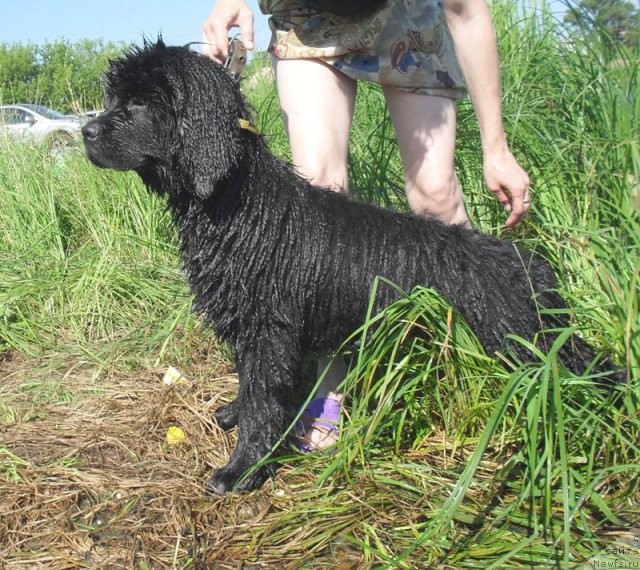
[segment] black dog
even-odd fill
[[[114,61],[106,76],[107,110],[83,128],[87,156],[99,167],[136,171],[151,190],[166,196],[179,233],[184,265],[197,307],[215,327],[217,333],[235,345],[240,383],[237,399],[215,414],[224,429],[239,425],[239,440],[230,462],[211,477],[208,488],[217,493],[258,488],[270,474],[270,468],[260,467],[241,480],[243,474],[263,458],[280,439],[307,395],[300,386],[301,359],[307,353],[330,355],[363,322],[375,276],[383,276],[408,291],[418,284],[431,287],[447,298],[465,318],[489,354],[508,348],[517,359],[531,358],[520,344],[505,347],[505,337],[511,333],[545,346],[555,338],[553,332],[537,332],[568,325],[564,316],[540,313],[539,308],[564,308],[551,268],[543,260],[517,249],[512,243],[469,230],[361,204],[333,192],[313,187],[287,164],[271,155],[260,136],[246,127],[249,116],[238,87],[220,65],[185,48],[167,47],[161,42],[134,49],[125,57]],[[576,336],[560,352],[566,367],[580,374],[590,366],[594,353]],[[378,311],[400,297],[393,287],[381,287],[374,304]]]

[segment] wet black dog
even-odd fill
[[[107,110],[83,128],[87,156],[99,167],[136,171],[151,190],[165,196],[179,232],[184,266],[197,306],[220,336],[235,345],[240,383],[237,399],[215,414],[224,429],[239,425],[239,440],[230,462],[212,476],[208,488],[217,493],[258,488],[271,472],[263,466],[241,480],[242,474],[262,459],[279,440],[307,395],[300,384],[301,359],[307,353],[330,355],[364,321],[375,276],[383,276],[408,291],[418,284],[431,287],[447,298],[465,318],[489,354],[506,347],[518,359],[531,358],[521,345],[505,346],[505,336],[515,334],[543,346],[554,339],[553,332],[537,334],[541,330],[567,325],[565,316],[540,313],[539,308],[560,308],[566,305],[556,292],[554,275],[547,263],[505,241],[474,231],[358,203],[331,191],[315,188],[269,152],[261,137],[247,127],[248,112],[238,87],[220,65],[184,48],[168,47],[161,42],[144,46],[113,62],[106,76]],[[560,352],[566,367],[580,374],[591,365],[594,353],[576,336]],[[396,289],[381,286],[374,304],[378,310],[399,298]]]

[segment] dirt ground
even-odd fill
[[[158,568],[298,568],[301,555],[310,560],[302,538],[314,529],[300,528],[279,542],[269,535],[282,527],[282,519],[293,503],[311,492],[313,475],[291,474],[291,468],[283,467],[274,481],[253,494],[205,497],[202,488],[212,470],[225,464],[234,445],[234,433],[224,434],[212,420],[212,412],[236,393],[237,380],[225,362],[206,362],[181,371],[189,381],[169,387],[162,382],[164,369],[124,373],[118,370],[98,372],[92,367],[72,362],[49,370],[12,354],[0,361],[0,563],[1,569]],[[358,568],[358,557],[351,549],[317,543],[318,554],[325,562],[312,567]],[[179,427],[187,437],[173,446],[166,441],[169,427]]]

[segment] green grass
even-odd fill
[[[93,168],[79,151],[67,155],[64,160],[51,159],[44,149],[4,144],[0,147],[2,196],[2,229],[3,237],[0,296],[1,343],[32,356],[58,349],[86,354],[89,359],[114,359],[113,349],[122,356],[131,349],[138,355],[142,346],[157,348],[179,326],[191,328],[190,299],[179,269],[175,234],[163,206],[145,191],[134,176],[120,176]]]
[[[504,114],[510,142],[532,179],[533,211],[521,228],[504,230],[504,214],[483,184],[479,134],[469,101],[460,104],[457,167],[473,221],[480,229],[520,241],[544,255],[557,269],[561,290],[572,306],[572,323],[579,333],[629,371],[629,386],[609,393],[597,388],[595,378],[574,376],[563,369],[553,351],[514,371],[486,356],[464,323],[439,297],[418,288],[354,333],[366,341],[354,355],[346,388],[351,402],[336,455],[289,458],[291,477],[313,472],[320,488],[302,489],[275,515],[254,528],[248,551],[256,562],[276,548],[301,548],[310,567],[320,567],[338,543],[358,552],[364,566],[412,568],[570,567],[588,562],[626,528],[640,527],[640,385],[640,214],[637,183],[640,179],[638,53],[612,52],[599,43],[569,45],[560,26],[543,12],[518,12],[511,3],[493,6],[503,62]],[[159,363],[193,363],[201,356],[199,337],[206,334],[190,316],[190,297],[179,267],[176,237],[163,204],[145,191],[135,176],[96,170],[78,152],[54,161],[42,149],[0,144],[0,351],[18,351],[43,371],[70,362],[111,369],[144,370]],[[375,86],[360,87],[349,163],[354,191],[364,199],[403,209],[402,172],[382,95]],[[288,153],[272,84],[262,80],[248,94],[257,112],[257,123],[278,155]],[[75,397],[72,389],[46,382],[36,371],[26,397],[64,402]],[[15,422],[15,412],[0,394],[0,420]]]

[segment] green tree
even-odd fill
[[[633,49],[637,47],[640,37],[640,13],[633,3],[625,0],[611,0],[606,2],[599,0],[580,0],[576,2],[568,3],[568,8],[563,21],[574,31],[589,36],[603,32],[612,41]]]
[[[0,44],[0,102],[5,103],[43,103],[63,112],[72,112],[99,106],[102,100],[101,75],[107,67],[109,59],[117,56],[124,47],[110,42],[105,44],[102,40],[83,40],[73,43],[63,39],[37,46],[32,44]]]
[[[33,89],[38,75],[37,48],[34,44],[19,45],[0,44],[0,103],[6,103],[29,100],[29,92]]]
[[[52,107],[68,112],[99,105],[102,100],[101,76],[107,66],[109,59],[115,57],[123,48],[112,43],[105,44],[100,40],[83,40],[73,43],[60,39],[40,47],[40,72],[38,76],[38,91]]]

